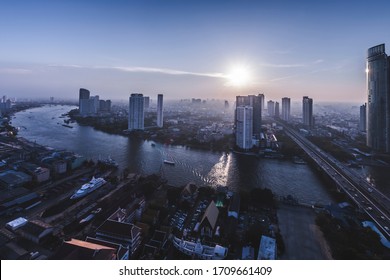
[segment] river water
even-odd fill
[[[166,145],[138,139],[129,138],[124,136],[108,134],[86,126],[80,126],[76,123],[71,124],[72,128],[62,126],[64,120],[61,115],[68,112],[76,107],[70,106],[45,106],[16,113],[12,121],[13,126],[20,127],[19,136],[42,145],[58,149],[65,149],[95,160],[110,157],[116,160],[122,169],[127,166],[132,173],[150,174],[157,173],[165,177],[170,185],[179,186],[192,182],[198,185],[225,186],[234,191],[243,190],[248,190],[259,187],[268,188],[278,195],[292,195],[302,202],[309,203],[320,203],[327,204],[333,201],[324,184],[313,171],[309,165],[300,165],[286,160],[266,159],[260,159],[244,155],[229,153],[220,153],[191,149],[185,147]],[[164,159],[176,162],[175,165],[162,164]]]

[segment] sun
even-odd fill
[[[234,86],[237,87],[243,87],[248,85],[251,81],[252,77],[251,78],[251,73],[248,67],[242,65],[238,65],[233,67],[227,76],[228,81],[228,85]]]

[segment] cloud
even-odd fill
[[[220,73],[195,72],[179,70],[175,69],[164,68],[148,67],[137,67],[115,66],[84,66],[71,64],[69,65],[48,65],[51,67],[65,67],[70,68],[89,69],[93,69],[114,70],[127,72],[142,73],[158,73],[170,75],[187,75],[207,77],[216,78],[227,78],[227,75]]]
[[[316,64],[324,62],[324,60],[322,59],[318,59],[314,61],[313,64]]]
[[[28,69],[16,68],[0,68],[0,74],[27,74],[32,72],[32,71]]]
[[[302,64],[274,64],[268,63],[264,63],[260,65],[264,67],[279,68],[290,68],[301,67],[305,67],[308,65]]]
[[[271,79],[270,82],[275,82],[291,78],[299,76],[300,75],[290,75],[288,76],[287,76],[276,78]]]

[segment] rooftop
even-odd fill
[[[273,238],[267,237],[269,236],[262,235],[260,244],[259,248],[258,257],[257,259],[260,260],[275,260],[276,258],[276,240]]]

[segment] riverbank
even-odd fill
[[[136,138],[151,141],[162,144],[167,144],[187,147],[187,148],[218,152],[228,152],[233,145],[233,135],[227,135],[209,140],[205,141],[199,141],[197,138],[199,128],[196,126],[192,127],[175,125],[165,124],[164,128],[159,128],[155,126],[146,126],[144,131],[135,131],[131,132],[127,131],[128,126],[127,119],[121,118],[116,118],[115,121],[111,121],[109,116],[94,117],[90,116],[86,117],[82,117],[78,115],[78,110],[75,109],[68,112],[68,115],[71,121],[76,121],[79,125],[92,127],[97,130],[110,134]],[[151,120],[144,122],[152,124]]]

